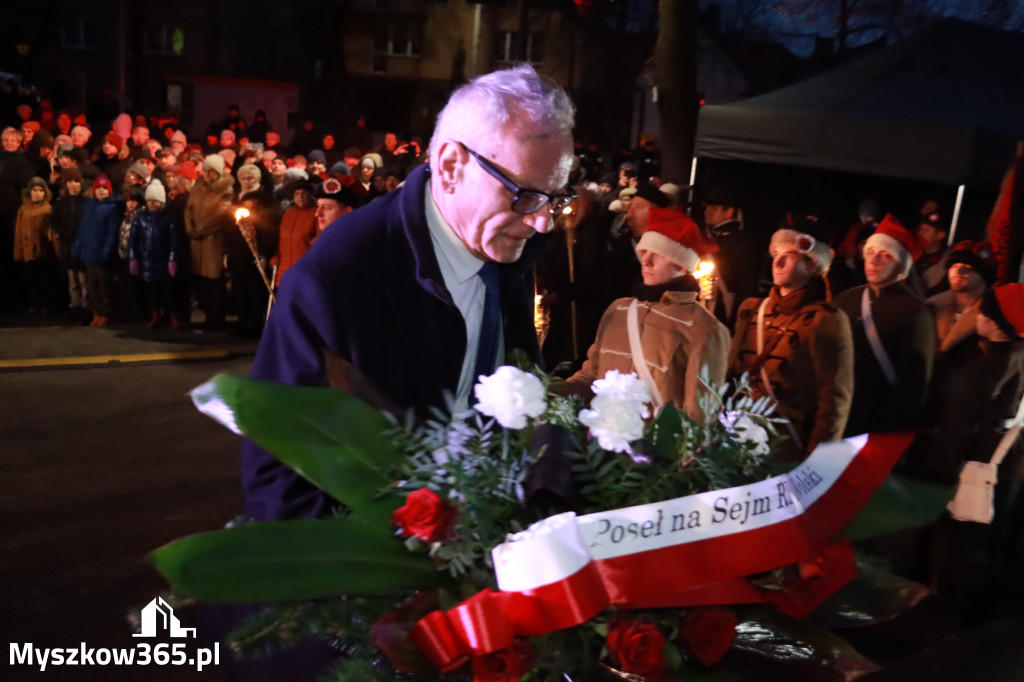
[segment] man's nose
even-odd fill
[[[532,228],[537,232],[543,234],[552,230],[554,224],[553,217],[546,207],[532,214],[525,215],[523,221],[527,225]]]

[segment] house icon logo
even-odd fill
[[[141,633],[133,633],[133,637],[156,637],[158,628],[162,627],[172,637],[196,637],[196,628],[182,628],[178,618],[174,615],[173,608],[160,597],[156,597],[143,608],[141,614]]]

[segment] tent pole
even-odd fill
[[[694,197],[694,189],[696,178],[698,158],[695,154],[692,158],[688,192],[687,204],[688,214],[692,216],[692,205]]]
[[[960,184],[957,191],[957,196],[947,242],[947,246],[952,246],[955,242],[955,236],[957,228],[965,190],[965,184]]]

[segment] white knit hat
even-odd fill
[[[216,170],[218,174],[223,175],[226,163],[224,158],[218,154],[212,154],[207,156],[206,156],[203,162],[203,170],[211,169]]]
[[[145,192],[145,198],[147,201],[154,200],[162,203],[166,203],[166,194],[164,186],[158,179],[153,179],[148,185]]]

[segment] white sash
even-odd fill
[[[647,384],[655,412],[659,411],[664,403],[663,399],[655,384],[646,362],[642,347],[638,323],[638,301],[635,297],[630,303],[627,314],[627,329],[633,363],[639,377]]]
[[[873,352],[890,386],[895,387],[898,377],[893,365],[881,341],[873,320],[872,306],[870,298],[869,287],[865,286],[861,301],[861,312],[866,335]]]

